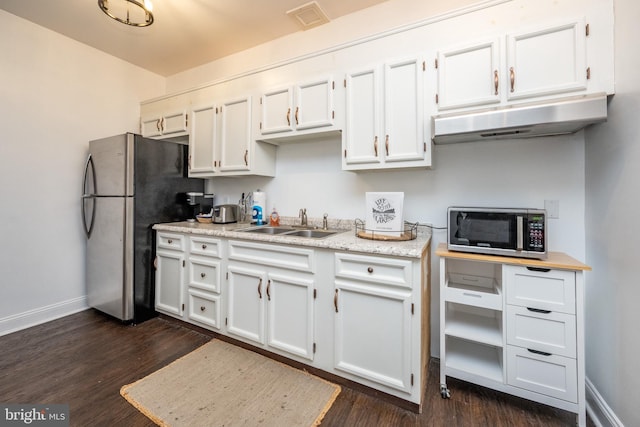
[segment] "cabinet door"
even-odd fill
[[[216,170],[215,166],[216,144],[217,140],[216,135],[217,130],[216,109],[215,105],[208,105],[195,108],[191,111],[191,120],[189,136],[189,176],[209,175]]]
[[[293,115],[296,129],[299,130],[324,127],[333,125],[333,99],[334,83],[332,79],[329,78],[307,83],[296,86],[295,92],[296,98],[296,106]]]
[[[498,37],[484,42],[460,46],[443,50],[438,53],[437,65],[438,71],[438,89],[437,104],[439,110],[443,110],[481,105],[492,104],[500,102],[500,81],[505,78],[501,70],[499,53],[500,43]]]
[[[161,124],[162,115],[153,115],[151,116],[145,116],[141,118],[141,133],[143,137],[156,137],[162,135]]]
[[[169,135],[181,133],[185,133],[187,130],[187,112],[184,110],[177,110],[179,111],[174,111],[164,114],[161,121],[162,135]]]
[[[172,315],[181,316],[183,311],[183,284],[184,280],[183,275],[183,266],[186,261],[182,252],[164,251],[157,251],[156,286],[156,296],[155,305],[158,310]]]
[[[379,78],[380,72],[378,68],[374,67],[347,74],[345,78],[346,82],[346,119],[343,144],[343,167],[348,170],[350,165],[369,164],[377,164],[381,163],[380,148],[380,131],[379,127],[382,117],[382,106],[380,96],[381,90]]]
[[[334,301],[336,313],[335,326],[335,357],[336,369],[397,389],[409,392],[411,388],[411,292],[352,282],[336,280]]]
[[[244,171],[250,170],[251,160],[251,97],[247,97],[224,103],[221,108],[221,153],[220,172]]]
[[[265,344],[264,333],[264,322],[267,278],[264,270],[233,265],[228,266],[228,317],[227,330],[229,334],[238,336],[261,344]]]
[[[290,87],[277,89],[266,93],[261,97],[262,111],[261,131],[262,135],[280,132],[288,132],[294,130],[293,121],[293,93]]]
[[[426,151],[424,138],[423,115],[423,65],[421,60],[414,58],[385,65],[385,123],[384,144],[382,149],[384,157],[386,163],[416,160],[423,160]]]
[[[584,19],[566,24],[544,28],[537,31],[531,31],[508,35],[507,70],[509,77],[508,99],[516,99],[560,93],[587,90],[586,40],[585,25]]]
[[[314,323],[314,284],[313,280],[294,276],[289,274],[275,274],[269,273],[266,292],[267,298],[267,322],[268,328],[267,339],[270,346],[313,361]]]

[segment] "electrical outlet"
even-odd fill
[[[553,219],[558,219],[559,217],[559,200],[545,200],[544,203],[548,218]]]

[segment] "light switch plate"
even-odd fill
[[[559,217],[559,200],[545,200],[544,203],[548,218],[554,219],[558,219]]]

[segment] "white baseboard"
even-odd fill
[[[586,404],[588,415],[597,427],[624,427],[623,424],[606,402],[588,378],[585,381]]]
[[[72,314],[85,310],[89,308],[86,296],[85,296],[57,303],[35,309],[0,319],[0,336],[21,330],[63,317]]]

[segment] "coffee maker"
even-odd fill
[[[212,209],[212,204],[205,204],[205,199],[210,199],[213,201],[214,194],[210,193],[196,192],[188,192],[184,193],[178,193],[177,198],[179,203],[185,205],[187,212],[187,222],[195,222],[196,215],[202,212],[208,213]]]

